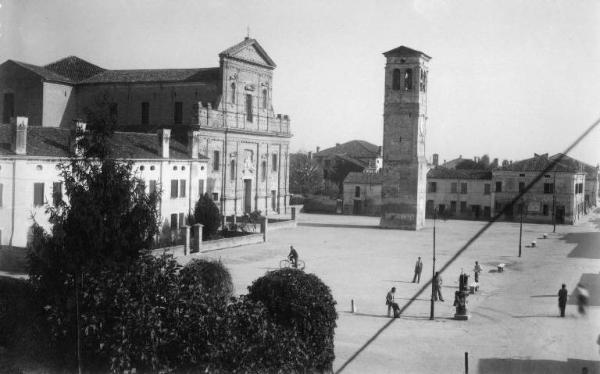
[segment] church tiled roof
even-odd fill
[[[75,83],[105,71],[104,69],[75,56],[70,56],[44,66],[45,69],[49,70],[68,78]]]
[[[55,72],[54,72],[43,67],[18,61],[12,60],[7,60],[13,63],[38,75],[44,79],[48,81],[64,83],[70,83],[70,84],[74,83],[72,80]]]
[[[81,82],[83,84],[106,83],[137,83],[160,82],[203,82],[214,85],[216,90],[216,83],[219,79],[220,70],[217,66],[216,68],[201,68],[179,69],[148,69],[126,70],[107,70],[99,74],[93,76]]]
[[[30,126],[27,130],[27,156],[65,158],[71,156],[72,142],[72,134],[69,129],[61,128]],[[162,159],[158,141],[156,133],[115,132],[108,140],[113,157],[123,159]],[[10,156],[15,154],[11,151],[10,142],[12,138],[11,131],[11,125],[0,125],[0,156]],[[189,159],[190,157],[187,152],[187,145],[171,137],[169,150],[171,159]],[[203,155],[200,159],[207,159]]]

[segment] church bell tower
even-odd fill
[[[428,63],[431,57],[422,52],[401,46],[384,53],[386,58],[385,75],[383,154],[382,215],[379,227],[409,230],[419,230],[425,226],[426,178],[428,170],[425,154],[425,137],[427,114],[427,89]]]

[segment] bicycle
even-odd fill
[[[287,259],[282,259],[284,260],[281,260],[279,265],[281,269],[286,268],[293,268],[292,263],[291,261]],[[300,270],[304,270],[305,266],[305,262],[301,260],[297,260],[297,266],[296,268]]]

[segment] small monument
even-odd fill
[[[467,302],[467,298],[469,294],[468,287],[468,278],[470,277],[461,270],[461,274],[459,277],[459,290],[455,292],[455,296],[454,305],[456,309],[456,312],[453,319],[460,320],[468,320],[470,317],[467,312],[467,308],[466,306]]]

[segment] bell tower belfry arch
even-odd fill
[[[431,57],[422,52],[402,46],[383,53],[386,58],[385,76],[383,151],[382,215],[379,227],[409,230],[419,230],[425,226],[426,180],[428,169],[425,153],[425,137],[427,114],[427,91],[428,63]]]

